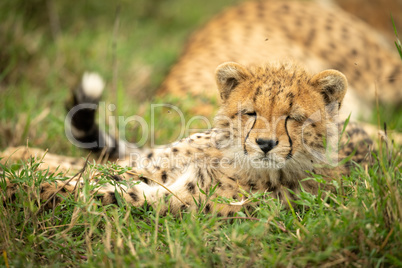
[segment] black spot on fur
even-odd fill
[[[267,181],[265,186],[267,191],[272,192],[276,190],[276,187],[273,186],[270,180]]]
[[[369,138],[366,138],[362,140],[362,143],[368,145],[372,145],[373,144],[373,140]]]
[[[345,70],[347,69],[344,62],[340,61],[338,63],[337,61],[334,65],[334,69],[341,70]]]
[[[290,8],[288,4],[284,4],[281,9],[286,12],[288,12]]]
[[[211,210],[211,205],[209,204],[207,204],[204,209],[205,213],[209,213]]]
[[[169,193],[165,193],[164,196],[164,201],[165,203],[169,203],[169,195],[170,197]]]
[[[316,34],[316,31],[313,27],[308,34],[307,39],[306,37],[305,43],[304,43],[306,47],[310,47],[312,44],[315,38]]]
[[[215,172],[213,169],[206,169],[206,171],[209,177],[211,178],[215,178],[216,177]],[[219,183],[221,182],[219,181],[218,181]]]
[[[229,122],[226,122],[221,125],[224,127],[228,127],[229,126]]]
[[[302,27],[303,23],[302,24],[302,19],[299,17],[298,17],[295,22],[296,26],[301,27]]]
[[[253,98],[254,102],[255,102],[257,97],[261,94],[261,86],[258,86],[256,89],[256,91]]]
[[[180,151],[176,148],[174,148],[172,149],[173,153],[178,153]]]
[[[147,157],[149,159],[153,157],[153,152],[152,152],[148,154]]]
[[[254,27],[250,24],[248,23],[244,25],[244,28],[247,35],[253,28]],[[234,85],[233,89],[235,87]],[[237,80],[236,81],[237,83]],[[237,87],[237,84],[236,85]]]
[[[263,19],[264,18],[264,14],[263,9],[261,9],[257,11],[257,16],[259,19]]]
[[[161,177],[162,182],[165,183],[166,183],[168,176],[167,178],[167,174],[166,171],[163,171]]]
[[[291,100],[296,96],[291,92],[290,92],[285,96]]]
[[[383,64],[382,59],[383,58],[377,58],[376,61],[376,66],[379,71],[381,69]]]
[[[241,18],[244,14],[245,13],[243,8],[241,8],[237,10],[237,13]]]
[[[399,75],[401,75],[401,68],[400,66],[396,66],[393,70],[389,76],[388,80],[389,80],[390,83],[394,83],[396,81],[396,77]]]
[[[347,134],[351,137],[358,134],[366,134],[366,133],[363,129],[356,127],[352,128],[352,129],[347,131]]]
[[[355,148],[355,144],[353,142],[349,142],[351,143],[348,143],[347,147],[353,150]]]
[[[321,51],[320,52],[320,56],[324,59],[328,59],[328,55],[329,55],[327,51],[323,50]]]
[[[233,217],[234,216],[234,212],[233,211],[229,211],[231,212],[228,212],[227,216],[229,217]]]
[[[205,179],[204,175],[201,170],[200,168],[198,171],[197,177],[199,182],[201,182],[201,186],[204,187],[205,183]]]
[[[255,190],[256,188],[256,184],[254,182],[250,181],[249,180],[248,184],[250,188],[251,189]]]
[[[149,184],[149,179],[146,177],[140,176],[139,179],[146,184]]]
[[[344,40],[348,40],[349,38],[349,29],[348,31],[347,27],[344,26],[342,29],[343,33],[342,31],[342,37]]]
[[[111,192],[111,191],[107,193],[110,198],[110,204],[113,204],[118,205],[117,198],[115,196],[114,192]]]
[[[9,198],[10,201],[12,202],[16,201],[16,196],[14,192],[12,195],[11,193],[11,196]],[[5,202],[4,205],[6,205]]]
[[[139,201],[139,198],[137,194],[133,192],[130,192],[129,195],[133,200],[135,202]]]
[[[53,201],[54,199],[56,204],[57,204],[61,202],[62,201],[61,197],[57,196],[53,197]]]
[[[186,186],[187,190],[192,194],[195,194],[195,184],[191,182],[189,182]]]
[[[359,69],[355,69],[355,73],[354,74],[356,79],[357,77],[357,79],[361,77],[361,73]]]
[[[109,177],[115,181],[119,182],[123,180],[119,175],[115,174],[114,174]]]
[[[256,8],[257,10],[257,15],[261,20],[264,16],[265,6],[263,2],[257,2]]]

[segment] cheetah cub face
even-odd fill
[[[229,62],[218,66],[216,73],[216,79],[222,102],[222,106],[215,119],[215,128],[230,132],[232,140],[230,146],[226,146],[226,151],[231,155],[235,154],[240,161],[247,164],[247,168],[282,169],[296,164],[324,162],[328,143],[336,144],[338,129],[335,123],[338,112],[347,89],[347,80],[343,74],[334,70],[327,70],[312,76],[307,73],[301,68],[293,64],[275,65],[248,68],[236,63]]]

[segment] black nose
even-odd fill
[[[278,143],[278,141],[275,141],[271,139],[270,140],[266,139],[256,139],[256,143],[258,144],[260,148],[265,154],[274,148]]]

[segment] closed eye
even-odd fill
[[[298,122],[303,123],[301,122],[305,121],[306,117],[302,115],[291,115],[293,116],[289,116],[289,118]]]
[[[244,114],[251,117],[256,117],[257,116],[256,112],[245,112]]]

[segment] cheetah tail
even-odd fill
[[[72,93],[71,99],[66,102],[67,116],[67,120],[65,121],[66,137],[78,147],[87,149],[96,152],[103,152],[111,158],[120,158],[124,154],[126,146],[125,142],[117,139],[100,128],[96,120],[96,114],[105,85],[101,76],[96,73],[84,73],[80,85],[73,90]]]

